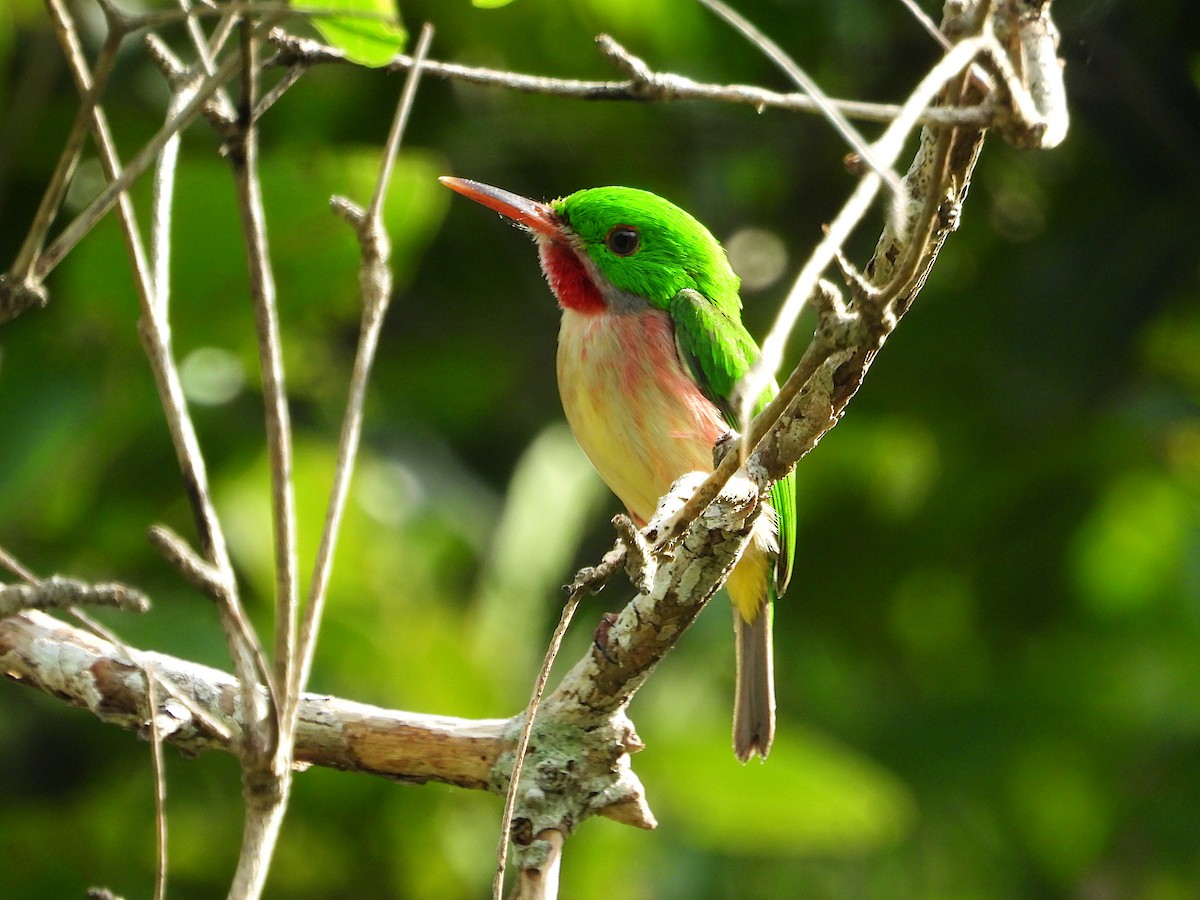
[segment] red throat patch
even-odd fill
[[[586,268],[573,249],[559,240],[539,240],[539,256],[543,271],[561,306],[584,314],[599,314],[606,310],[605,301]]]

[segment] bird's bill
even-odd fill
[[[561,229],[552,207],[499,188],[466,179],[443,175],[439,180],[445,186],[509,218],[518,224],[531,230],[550,236],[560,235]]]

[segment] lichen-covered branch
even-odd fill
[[[219,735],[169,696],[160,703],[157,715],[164,739],[190,754],[210,749],[236,753],[245,727],[241,690],[237,679],[223,671],[159,653],[132,650],[133,660],[110,642],[44,614],[31,611],[0,621],[0,666],[10,679],[50,694],[87,711],[103,721],[141,732],[150,718],[143,663],[150,662],[156,673],[228,730]],[[297,764],[323,766],[413,782],[439,781],[468,788],[487,789],[492,781],[491,771],[505,744],[509,719],[471,720],[397,712],[327,696],[306,694],[300,704],[295,757]]]

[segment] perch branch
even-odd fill
[[[624,712],[625,705],[734,564],[758,512],[757,493],[749,482],[734,480],[741,494],[728,494],[706,511],[680,544],[673,557],[659,566],[650,595],[639,596],[610,627],[598,632],[595,645],[554,690],[535,723],[514,824],[523,869],[537,854],[536,841],[518,839],[553,827],[565,835],[594,813],[647,829],[656,825],[628,757],[642,746]],[[239,680],[216,670],[160,654],[120,649],[114,643],[33,611],[0,621],[0,667],[12,677],[84,708],[105,721],[136,730],[144,724],[147,699],[143,664],[152,665],[174,689],[221,726],[220,734],[181,703],[170,704],[172,723],[163,729],[165,739],[189,751],[215,748],[238,753],[258,714],[247,717]],[[396,713],[326,697],[305,695],[299,707],[294,760],[299,764],[317,764],[417,782],[436,781],[500,793],[508,787],[524,713],[507,720],[472,721]],[[657,516],[667,516],[693,490],[700,473],[692,473],[664,498]],[[265,702],[265,687],[258,685],[256,707]]]
[[[835,424],[889,332],[912,303],[949,232],[954,229],[982,141],[983,128],[970,126],[938,128],[926,125],[918,154],[903,183],[909,199],[903,227],[886,226],[865,276],[880,292],[860,299],[848,316],[829,308],[820,317],[813,340],[774,401],[752,421],[735,454],[730,452],[665,530],[645,531],[647,539],[660,549],[673,541],[718,491],[724,482],[788,413],[793,442],[783,460],[772,454],[773,477],[779,477]],[[1036,4],[1036,16],[1024,0],[1009,0],[988,22],[1000,21],[1009,46],[1021,49],[1025,70],[1036,72],[1039,117],[1035,122],[1008,126],[1013,132],[1039,139],[1061,137],[1066,127],[1060,66],[1048,3]],[[821,272],[831,263],[878,188],[878,175],[868,172],[805,264],[765,344],[756,379],[742,395],[750,399],[781,358],[787,336],[807,298],[822,293],[814,290]],[[907,129],[918,120],[917,111],[933,99],[938,105],[970,107],[990,102],[978,95],[979,85],[966,74],[975,58],[999,46],[989,35],[963,38],[925,77],[905,105],[906,112],[886,130],[876,146],[900,147]],[[960,18],[947,19],[945,31],[953,35],[976,35],[983,26],[964,8]],[[1006,116],[1017,119],[1029,104],[1016,103]],[[1023,81],[1007,85],[1010,92],[1022,90]]]
[[[521,717],[477,720],[395,711],[324,695],[304,694],[299,706],[295,751],[295,767],[321,766],[414,784],[434,782],[500,794],[507,785],[506,768],[498,766],[503,756],[512,752]],[[144,672],[121,648],[103,638],[39,612],[26,612],[0,621],[0,670],[15,682],[37,689],[93,714],[102,721],[139,733],[145,728],[148,697]],[[166,699],[159,708],[159,724],[164,740],[189,755],[210,750],[237,753],[246,724],[238,680],[226,672],[160,653],[128,650],[138,661],[150,663],[159,675],[188,701],[187,707],[176,699]],[[599,796],[593,798],[597,814],[628,824],[652,828],[654,820],[627,803],[604,804]],[[589,774],[597,791],[613,783],[612,762],[599,757]],[[188,707],[204,711],[204,719],[191,714]],[[615,752],[615,747],[597,745],[597,751]]]

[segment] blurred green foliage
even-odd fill
[[[568,844],[564,897],[1186,898],[1200,886],[1200,262],[1200,36],[1186,0],[1086,0],[1058,8],[1075,122],[1063,148],[1031,155],[989,142],[964,213],[918,304],[879,358],[845,419],[800,466],[799,574],[776,614],[782,731],[767,765],[737,766],[727,744],[733,659],[727,610],[713,605],[631,708],[648,749],[634,759],[661,825],[655,835],[592,820]],[[436,186],[435,175],[453,172],[543,198],[606,182],[644,186],[680,202],[727,241],[749,228],[781,237],[793,271],[853,183],[839,163],[845,148],[813,117],[706,104],[583,103],[426,79],[386,205],[397,289],[367,410],[367,434],[339,553],[312,688],[388,706],[467,716],[508,716],[522,705],[569,576],[607,547],[614,504],[562,427],[552,372],[557,316],[526,239]],[[133,582],[157,602],[148,617],[104,616],[131,643],[226,666],[214,613],[149,549],[143,531],[158,520],[190,534],[190,516],[136,331],[137,308],[119,234],[108,220],[53,275],[50,306],[0,328],[0,542],[36,571]],[[367,201],[401,79],[333,65],[310,70],[262,122],[263,171],[295,423],[301,545],[311,559],[328,489],[357,326],[356,247],[348,229],[326,211],[330,193]],[[1,894],[19,898],[80,896],[89,883],[147,897],[153,874],[152,786],[147,746],[47,697],[12,686],[0,691]],[[175,219],[172,323],[221,512],[255,619],[269,623],[270,535],[257,368],[231,182],[210,133],[196,126],[184,143]],[[478,897],[489,880],[500,799],[440,786],[411,787],[315,769],[300,776],[268,892],[271,897]],[[688,0],[524,0],[496,9],[430,0],[403,4],[405,22],[436,24],[433,57],[542,74],[611,77],[590,41],[606,30],[657,67],[702,79],[786,86],[764,59]],[[78,101],[36,1],[0,7],[0,260],[14,257]],[[897,3],[743,0],[740,7],[835,95],[896,102],[937,52]],[[222,896],[242,827],[236,765],[218,753],[186,760],[168,751],[171,897]],[[166,101],[162,81],[132,41],[120,61],[106,107],[126,158],[158,127]],[[593,622],[629,595],[616,584],[584,609],[563,653],[565,666],[587,647]],[[787,285],[769,277],[744,296],[751,332],[763,334]],[[98,187],[99,165],[86,158],[71,193],[74,210]],[[93,7],[81,1],[91,52],[99,41]],[[852,249],[860,263],[874,242],[868,226]],[[163,32],[183,52],[182,30]]]

